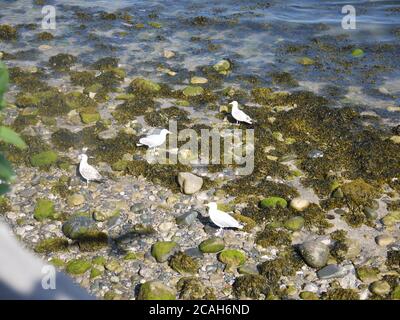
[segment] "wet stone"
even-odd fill
[[[193,210],[188,212],[187,212],[180,216],[176,218],[176,223],[180,226],[188,226],[192,224],[196,219],[198,215],[198,212]]]
[[[347,273],[347,271],[343,268],[342,267],[337,265],[331,264],[332,265],[327,265],[327,266],[321,269],[317,272],[318,277],[321,279],[326,279],[339,278],[344,277]]]

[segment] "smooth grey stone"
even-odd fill
[[[193,258],[198,258],[200,259],[204,257],[204,254],[200,251],[198,247],[194,247],[196,248],[190,248],[186,250],[185,249],[185,254],[187,254],[187,255],[192,257]]]
[[[327,262],[329,255],[329,250],[328,246],[323,243],[319,241],[307,241],[300,245],[299,249],[302,256],[305,262],[310,266],[316,268],[321,268],[325,266]]]
[[[346,270],[342,267],[337,265],[331,264],[332,265],[328,265],[318,271],[317,274],[320,279],[326,279],[339,278],[343,277],[347,274],[347,270]]]
[[[308,157],[313,159],[318,158],[322,158],[324,155],[323,151],[319,150],[313,150],[308,153]]]
[[[196,211],[189,211],[176,218],[176,223],[180,226],[184,226],[184,225],[188,226],[192,224],[196,219],[198,215],[198,212]]]
[[[369,207],[365,207],[363,210],[363,211],[365,215],[368,220],[376,220],[378,217],[377,211],[374,209]]]

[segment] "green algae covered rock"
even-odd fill
[[[222,251],[225,247],[224,239],[216,237],[212,237],[200,243],[199,248],[200,251],[204,253],[216,253]]]
[[[171,256],[175,248],[177,247],[177,243],[173,241],[161,241],[154,244],[153,244],[151,252],[152,256],[158,261],[156,262],[163,262],[167,261],[170,256]]]
[[[136,78],[131,82],[129,86],[132,91],[132,92],[136,92],[148,94],[152,94],[156,93],[161,90],[161,86],[153,81],[141,78]]]
[[[224,59],[218,62],[213,66],[214,70],[218,72],[219,73],[226,75],[231,68],[231,63],[227,60]]]
[[[191,97],[201,95],[204,93],[204,89],[202,87],[198,86],[188,86],[183,90],[183,94],[187,97]]]
[[[56,152],[49,150],[50,151],[45,151],[32,155],[30,159],[30,162],[33,167],[47,167],[57,162],[58,156]]]
[[[284,224],[285,228],[292,231],[296,231],[302,229],[305,221],[303,217],[299,216],[295,216],[295,217],[290,218],[284,222]]]
[[[96,111],[88,112],[82,111],[81,113],[80,111],[80,116],[81,120],[84,124],[88,124],[97,122],[97,121],[101,120],[101,118],[100,114]]]
[[[275,208],[278,206],[285,208],[287,207],[287,202],[285,199],[278,197],[269,197],[264,199],[260,202],[260,206],[263,208]]]
[[[240,250],[232,249],[228,249],[223,251],[219,254],[218,258],[222,263],[226,264],[228,268],[233,267],[237,267],[244,264],[246,260],[246,256],[244,252]]]
[[[158,281],[150,281],[141,285],[139,290],[138,299],[139,300],[175,300],[176,298],[176,294],[175,290],[169,287]]]
[[[51,200],[45,199],[38,199],[34,210],[34,218],[39,221],[42,221],[46,219],[57,219],[58,215],[55,211],[54,204]]]
[[[63,238],[50,238],[41,241],[37,244],[34,250],[38,253],[49,253],[62,251],[66,251],[68,248],[68,240],[67,240]]]
[[[69,261],[66,266],[66,272],[73,275],[79,275],[83,274],[91,268],[91,263],[88,261],[84,259],[75,259],[70,261]]]

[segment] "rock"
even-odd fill
[[[395,225],[396,223],[400,222],[400,210],[398,211],[393,211],[388,214],[384,217],[382,219],[382,223],[386,226],[390,227]]]
[[[105,266],[104,266],[106,270],[113,272],[117,274],[122,272],[124,269],[124,268],[117,260],[113,259],[105,264]]]
[[[177,243],[173,241],[161,241],[154,244],[153,244],[151,252],[152,256],[159,262],[161,263],[167,261],[169,257],[173,254],[177,246]]]
[[[192,97],[196,96],[201,95],[204,93],[204,89],[202,87],[198,86],[188,86],[183,90],[183,94],[187,97]]]
[[[114,217],[116,217],[120,215],[120,210],[117,209],[113,211],[95,211],[93,214],[93,216],[94,220],[99,221],[105,221],[110,219]]]
[[[319,300],[319,298],[317,294],[313,292],[308,291],[304,291],[299,294],[299,295],[302,300]]]
[[[141,213],[146,207],[146,205],[145,204],[140,202],[141,203],[137,203],[133,204],[130,208],[130,211],[137,214]]]
[[[152,94],[156,93],[161,90],[161,86],[153,81],[141,78],[136,78],[131,82],[129,86],[132,91],[134,92],[148,94]]]
[[[97,111],[88,111],[86,112],[81,112],[79,113],[81,120],[84,124],[96,123],[97,121],[101,120],[101,116],[100,115]]]
[[[380,235],[375,238],[375,242],[380,246],[387,246],[395,242],[396,240],[395,238],[389,235],[385,234],[384,235]]]
[[[79,275],[83,274],[91,268],[91,263],[88,261],[84,259],[75,259],[70,261],[69,261],[66,266],[66,272],[73,275]]]
[[[363,211],[367,219],[373,221],[377,219],[378,218],[378,214],[376,210],[372,208],[368,207],[364,207]]]
[[[172,257],[169,263],[170,267],[177,272],[184,275],[185,274],[194,274],[198,272],[199,266],[196,260],[194,259],[190,256],[184,253],[180,252],[179,252],[172,256]]]
[[[38,253],[51,253],[55,252],[66,251],[68,248],[68,242],[69,241],[64,238],[48,238],[50,239],[45,239],[39,242],[36,246],[34,250]]]
[[[62,227],[62,230],[65,236],[73,240],[77,240],[84,236],[90,231],[96,230],[95,229],[95,222],[90,218],[83,216],[73,216],[64,223]]]
[[[353,57],[362,57],[364,55],[364,51],[362,49],[358,48],[356,49],[354,49],[351,54],[352,54]]]
[[[115,129],[111,128],[100,132],[98,135],[98,137],[99,139],[104,141],[105,140],[113,139],[117,137],[118,133]]]
[[[290,201],[290,207],[297,211],[304,211],[310,204],[311,203],[307,200],[299,197],[296,197]]]
[[[176,218],[176,223],[180,226],[188,226],[192,224],[196,219],[198,215],[198,212],[193,210],[183,214]]]
[[[216,237],[212,237],[200,243],[199,248],[200,251],[204,253],[216,253],[222,251],[225,247],[224,239]]]
[[[400,285],[397,285],[393,290],[391,294],[392,301],[393,300],[400,300]]]
[[[218,258],[222,263],[226,264],[228,268],[232,267],[236,267],[240,266],[244,264],[246,260],[246,256],[244,252],[240,250],[232,249],[226,249],[219,254]]]
[[[300,252],[305,262],[310,266],[316,268],[321,268],[325,266],[328,260],[329,254],[329,250],[328,246],[321,242],[317,241],[307,241],[300,245]]]
[[[38,199],[34,210],[34,218],[39,221],[42,221],[46,219],[57,219],[59,215],[55,212],[54,204],[51,200],[45,199]]]
[[[303,217],[299,216],[297,216],[289,219],[284,222],[284,225],[288,230],[295,231],[302,229],[305,221]]]
[[[323,151],[319,150],[313,150],[309,152],[307,156],[308,156],[308,158],[314,159],[318,158],[322,158],[324,155]]]
[[[31,165],[35,167],[45,167],[49,166],[53,164],[57,161],[58,157],[57,153],[53,151],[44,151],[39,153],[38,153],[31,156],[30,161]]]
[[[207,78],[194,76],[194,77],[191,78],[190,82],[193,84],[204,84],[208,82],[208,79]]]
[[[378,274],[379,276],[379,271],[377,268],[373,268],[365,266],[360,266],[362,267],[358,267],[356,271],[357,276],[362,282],[369,283],[379,280]]]
[[[390,293],[391,289],[390,285],[388,282],[381,280],[371,283],[370,288],[369,288],[372,293],[382,296],[385,296]]]
[[[231,65],[229,61],[224,59],[218,62],[213,66],[214,70],[222,74],[227,74],[231,67]]]
[[[173,51],[165,49],[163,53],[163,56],[168,59],[169,59],[175,56],[175,53]]]
[[[238,269],[239,274],[248,275],[259,275],[259,272],[256,265],[248,264],[247,264],[240,266]]]
[[[195,248],[190,248],[186,250],[185,249],[185,254],[194,258],[202,259],[204,256],[204,254],[200,251],[198,247],[193,247]]]
[[[189,195],[198,192],[201,188],[203,184],[203,179],[191,173],[187,172],[180,172],[177,177],[179,186],[180,186],[181,192],[182,192]]]
[[[85,197],[83,195],[79,194],[73,194],[67,198],[67,202],[68,206],[78,206],[84,203],[85,201]]]
[[[260,202],[260,206],[263,208],[276,208],[276,206],[281,206],[279,207],[286,208],[287,206],[287,202],[285,199],[278,197],[269,197],[264,199]]]
[[[175,290],[165,285],[161,282],[157,281],[150,281],[141,285],[139,290],[138,299],[139,300],[175,300],[176,298],[176,294]]]
[[[302,65],[305,65],[306,66],[315,64],[315,61],[312,59],[307,57],[303,57],[299,59],[298,58],[298,63]]]
[[[317,272],[318,277],[321,279],[326,279],[339,278],[343,277],[347,274],[347,270],[337,265],[331,264],[324,267]]]

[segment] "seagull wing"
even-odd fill
[[[80,165],[80,173],[86,180],[97,181],[98,181],[103,179],[102,175],[92,166],[90,165],[83,165],[85,166]]]
[[[164,141],[160,135],[149,135],[149,136],[142,138],[139,141],[139,143],[145,145],[149,147],[155,147],[163,144],[165,140]]]
[[[239,121],[244,122],[251,124],[252,123],[252,119],[245,113],[241,110],[236,110],[232,115],[235,119]]]
[[[218,210],[217,210],[209,215],[211,219],[217,226],[225,228],[231,227],[232,228],[238,228],[240,229],[244,227],[235,219],[232,216],[225,212]]]

